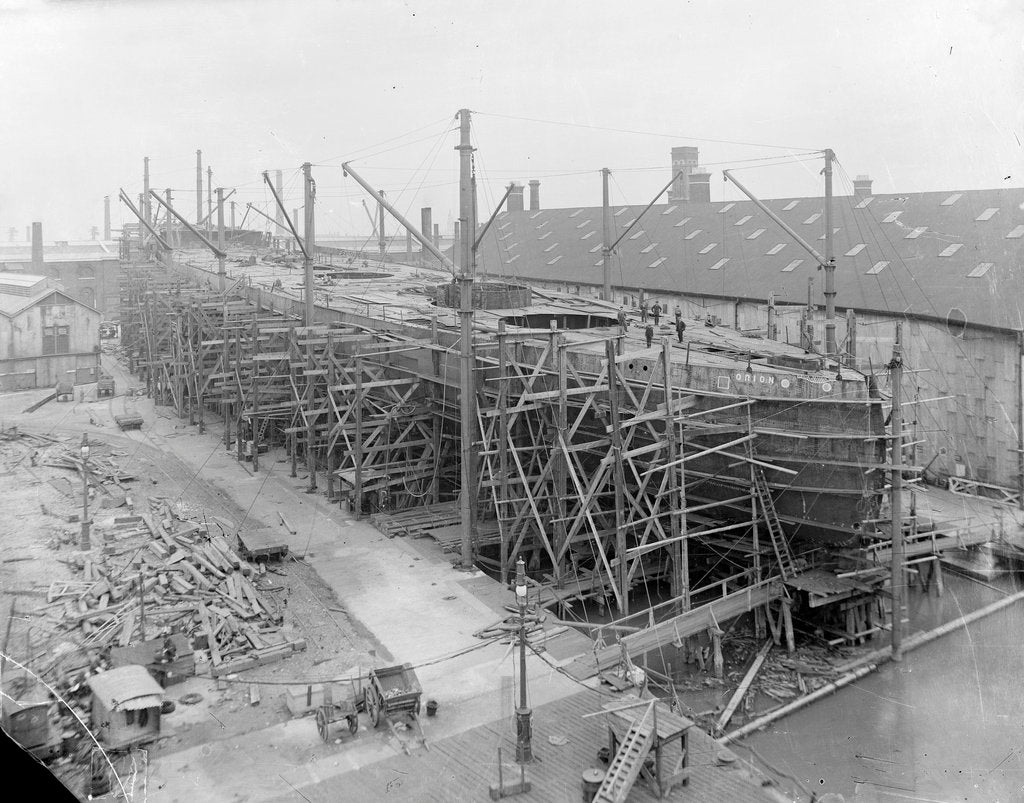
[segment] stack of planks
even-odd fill
[[[82,579],[54,582],[49,589],[46,612],[58,627],[81,630],[79,644],[97,650],[158,636],[166,627],[192,637],[194,649],[209,651],[212,675],[216,677],[279,660],[306,648],[305,640],[288,640],[282,632],[283,613],[270,594],[257,588],[259,569],[241,558],[223,535],[210,533],[207,524],[177,518],[165,502],[150,498],[153,516],[125,516],[114,519],[114,526],[98,533],[106,543],[99,558],[78,555],[71,564],[81,570]]]

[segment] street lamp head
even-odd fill
[[[525,564],[522,557],[519,557],[516,566],[516,585],[515,587],[517,600],[522,604],[525,603],[527,595],[527,587],[525,571]]]
[[[90,449],[88,441],[87,433],[83,433],[81,447],[81,456],[83,460],[87,460],[90,453]]]

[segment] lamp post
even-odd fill
[[[82,489],[83,497],[83,504],[80,539],[80,547],[83,551],[87,551],[91,549],[90,537],[90,527],[88,505],[88,484],[87,463],[90,452],[87,433],[83,433],[82,441],[80,451],[82,462],[82,471],[83,485]]]
[[[520,649],[520,699],[516,711],[516,727],[517,731],[516,762],[522,764],[531,762],[533,758],[531,739],[532,735],[532,726],[531,722],[532,712],[527,703],[526,668],[526,623],[527,589],[524,560],[520,556],[517,562],[516,583],[516,594],[520,615],[519,645]]]

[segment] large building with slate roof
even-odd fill
[[[1024,484],[1022,361],[1024,354],[1024,188],[872,196],[870,180],[859,177],[852,196],[833,198],[833,225],[836,272],[837,341],[860,369],[879,373],[891,357],[895,320],[902,320],[907,381],[904,398],[924,400],[908,416],[908,433],[917,444],[910,454],[933,481],[958,475],[1020,491]],[[675,200],[652,207],[618,246],[612,257],[613,302],[635,308],[641,296],[683,306],[686,315],[767,336],[770,304],[777,338],[799,344],[804,320],[811,329],[815,349],[824,349],[823,274],[816,260],[751,201],[721,202]],[[597,297],[602,290],[602,210],[600,206],[502,212],[484,238],[478,257],[478,271],[569,293]],[[824,198],[785,198],[765,203],[820,253],[825,253]],[[644,206],[614,206],[609,212],[615,239],[633,224]]]

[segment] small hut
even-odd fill
[[[92,677],[87,681],[93,693],[91,719],[93,734],[110,749],[122,749],[157,739],[160,729],[160,713],[164,694],[162,688],[143,666],[128,665],[115,668]]]

